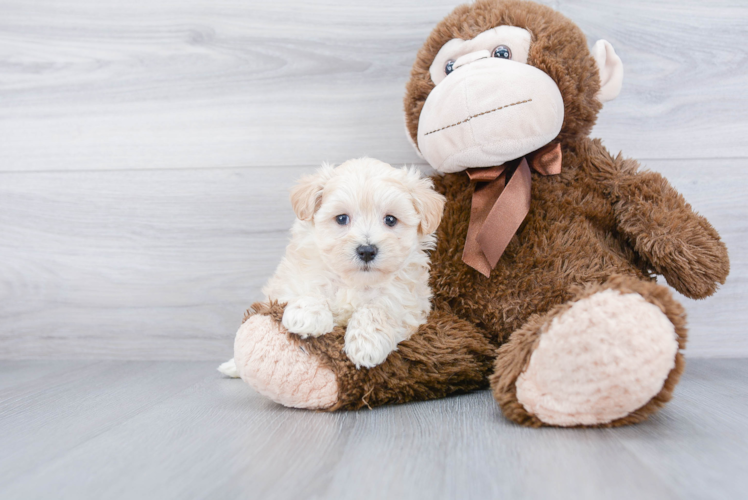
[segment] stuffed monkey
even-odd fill
[[[357,370],[343,352],[343,328],[318,338],[303,339],[281,328],[282,304],[254,304],[235,339],[235,359],[240,377],[261,393],[286,406],[325,410],[351,409],[434,398],[489,387],[507,419],[529,426],[614,426],[641,421],[669,400],[683,370],[686,327],[684,310],[667,289],[655,283],[658,274],[680,293],[691,298],[709,297],[726,278],[730,269],[726,247],[709,221],[698,215],[661,175],[641,169],[636,161],[609,154],[599,140],[588,137],[603,103],[618,96],[623,78],[622,62],[608,42],[600,40],[590,50],[580,29],[556,10],[530,2],[508,0],[482,0],[458,7],[436,26],[417,55],[406,90],[405,114],[408,137],[425,160],[438,172],[433,181],[447,201],[432,260],[433,311],[427,323],[377,367]]]

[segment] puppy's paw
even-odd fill
[[[387,357],[392,350],[389,346],[382,345],[383,343],[361,331],[357,330],[352,331],[348,330],[351,334],[346,336],[345,347],[345,351],[349,359],[359,368],[363,367],[367,368],[371,368],[380,364],[385,361]]]
[[[288,331],[300,335],[303,339],[310,335],[315,337],[323,335],[332,331],[334,327],[334,319],[332,313],[326,303],[318,299],[310,298],[302,298],[287,305],[283,313],[282,324]]]
[[[345,336],[345,351],[347,356],[358,368],[362,367],[371,368],[384,362],[389,354],[396,348],[393,332],[389,331],[387,322],[383,321],[382,314],[375,311],[363,310],[354,314],[348,324]]]

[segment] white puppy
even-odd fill
[[[365,158],[345,162],[336,168],[325,165],[314,174],[302,178],[290,195],[297,219],[291,230],[291,240],[275,274],[262,290],[268,299],[287,303],[281,323],[287,330],[303,337],[325,335],[337,325],[346,327],[345,353],[357,367],[373,367],[383,362],[398,343],[409,338],[426,319],[430,311],[429,264],[428,250],[435,246],[434,232],[441,221],[445,198],[433,190],[433,183],[414,169],[396,169],[378,160]]]

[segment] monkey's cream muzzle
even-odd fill
[[[434,169],[444,173],[458,172],[470,168],[500,165],[536,150],[552,141],[560,132],[564,116],[564,106],[561,94],[555,82],[541,70],[521,62],[490,57],[488,50],[480,50],[460,56],[454,63],[454,70],[437,84],[426,100],[419,121],[417,144],[422,155]]]

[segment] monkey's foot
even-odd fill
[[[575,300],[531,320],[500,349],[492,382],[495,396],[508,418],[527,425],[582,426],[621,425],[641,421],[668,401],[683,367],[679,347],[686,340],[682,307],[670,297],[667,290],[657,284],[625,280],[590,290]]]
[[[245,321],[236,334],[234,348],[234,357],[239,375],[242,379],[259,393],[284,406],[308,409],[327,409],[338,401],[338,382],[332,370],[323,366],[317,358],[306,353],[282,326],[269,315],[255,314]]]

